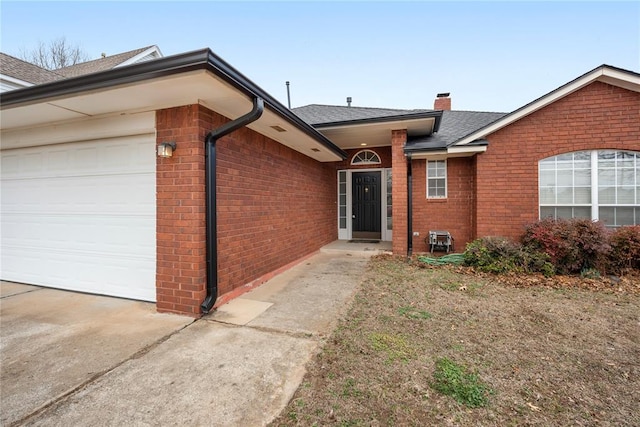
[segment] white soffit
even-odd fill
[[[48,125],[55,125],[61,122],[93,117],[128,114],[194,104],[201,104],[230,119],[236,119],[252,110],[252,102],[249,97],[207,71],[199,70],[190,72],[139,82],[85,92],[77,95],[49,99],[19,106],[3,106],[0,116],[0,128],[4,132],[11,129]],[[284,119],[278,114],[266,107],[262,117],[248,127],[289,147],[319,161],[340,161],[340,157],[315,139]],[[278,126],[278,130],[271,126]]]
[[[409,136],[414,136],[427,135],[433,132],[435,121],[432,117],[425,118],[404,120],[392,120],[384,122],[355,123],[318,128],[320,132],[342,149],[352,149],[365,147],[364,144],[368,147],[389,146],[391,143],[391,131],[406,129]]]

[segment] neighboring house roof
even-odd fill
[[[400,116],[417,113],[431,112],[434,110],[420,109],[415,109],[411,110],[403,109],[375,108],[312,104],[311,104],[305,106],[293,108],[292,111],[308,123],[316,127],[320,127],[324,125],[332,125],[345,122]]]
[[[453,144],[457,146],[470,145],[524,117],[596,81],[597,81],[624,88],[631,91],[640,92],[640,74],[635,72],[604,64],[596,68],[533,101],[499,119],[461,137]]]
[[[148,60],[163,57],[157,46],[148,46],[122,53],[105,57],[98,59],[81,63],[55,70],[55,72],[67,78],[72,77],[109,70],[114,68]]]
[[[9,76],[22,82],[28,83],[26,86],[48,83],[63,78],[63,76],[54,71],[50,71],[33,64],[0,52],[0,73],[5,76]]]

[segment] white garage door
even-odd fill
[[[155,139],[153,135],[139,135],[93,141],[14,149],[0,151],[1,159],[1,278],[5,280],[65,289],[151,301],[155,301]]]

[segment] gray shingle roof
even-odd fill
[[[8,76],[33,84],[43,84],[64,78],[63,76],[53,71],[50,71],[33,64],[0,52],[0,72]]]
[[[314,104],[291,109],[297,115],[311,125],[318,126],[329,123],[346,122],[358,120],[398,116],[416,113],[429,112],[434,110],[422,109],[415,109],[411,110],[403,109],[376,108],[360,107],[338,106]]]
[[[81,63],[55,70],[55,72],[69,78],[107,70],[111,69],[120,64],[154,46],[148,46],[142,48],[94,60]]]
[[[432,149],[444,148],[454,143],[460,139],[489,124],[505,116],[507,113],[465,111],[452,111],[443,111],[443,115],[439,130],[438,132],[430,136],[413,138],[407,141],[406,151],[420,151]]]
[[[410,139],[407,143],[407,151],[419,151],[432,149],[445,148],[465,136],[503,117],[507,113],[464,111],[443,111],[442,119],[438,132],[429,136]],[[294,108],[291,110],[308,123],[316,127],[329,123],[349,122],[355,120],[400,116],[415,113],[431,112],[435,110],[423,109],[415,109],[411,110],[403,109],[373,108],[310,104],[306,106]]]

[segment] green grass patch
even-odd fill
[[[369,337],[370,343],[374,350],[385,352],[387,355],[389,363],[398,360],[407,361],[413,357],[414,351],[406,338],[400,335],[395,335],[383,333],[372,333]]]
[[[476,373],[468,372],[466,368],[446,358],[441,358],[436,361],[436,366],[431,387],[440,393],[454,398],[458,402],[472,408],[482,407],[488,405],[488,395],[494,392],[489,387],[483,383]]]
[[[422,319],[424,320],[429,319],[433,316],[428,311],[420,310],[414,307],[409,306],[399,307],[398,312],[399,314],[409,319]]]

